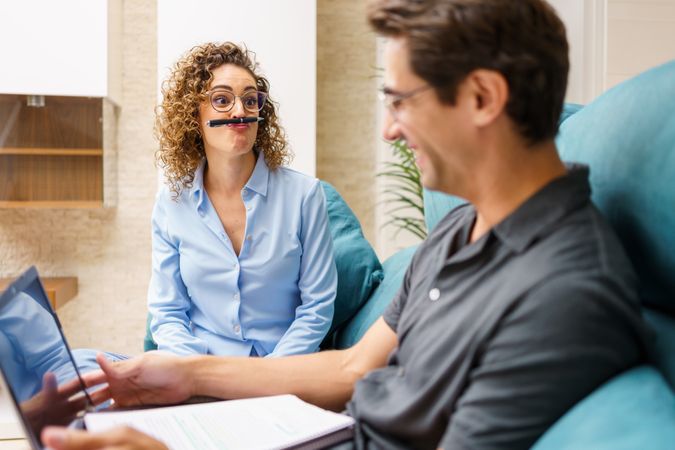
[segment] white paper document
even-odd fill
[[[164,442],[171,450],[282,449],[294,446],[353,427],[354,420],[348,416],[331,412],[309,404],[292,395],[277,396],[186,405],[130,411],[93,413],[85,416],[86,428],[91,431],[102,431],[117,425],[129,425]]]
[[[4,381],[3,377],[0,374],[0,440],[11,439],[19,439],[24,437],[23,429],[20,423],[15,410],[13,401],[11,398]]]

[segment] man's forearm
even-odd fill
[[[306,401],[328,409],[339,411],[343,409],[353,392],[355,382],[371,370],[384,366],[390,353],[398,344],[397,335],[380,317],[356,345],[346,350],[321,352],[307,355],[292,356],[281,358],[244,358],[197,356],[184,359],[185,379],[189,379],[191,384],[190,389],[192,395],[203,395],[229,399],[282,394],[294,394]]]
[[[186,362],[190,367],[193,394],[229,399],[282,394],[294,394],[306,401],[322,407],[338,411],[343,409],[352,394],[355,382],[363,376],[362,372],[349,367],[349,351],[328,351],[306,355],[291,356],[283,358],[249,358],[198,356],[187,358]]]
[[[322,407],[338,411],[343,409],[353,392],[354,383],[371,368],[354,364],[353,350],[328,351],[307,355],[301,355],[282,358],[259,358],[196,356],[184,359],[192,376],[192,395],[209,396],[228,399],[284,394],[294,394],[306,401]]]
[[[149,352],[126,361],[110,362],[101,354],[97,354],[97,360],[103,371],[87,381],[89,387],[107,380],[108,387],[102,391],[101,398],[113,398],[121,406],[170,404],[182,402],[192,396],[207,396],[228,399],[284,394],[294,394],[309,402],[332,410],[341,410],[352,394],[355,382],[368,372],[386,364],[388,356],[397,344],[397,336],[381,317],[375,323],[355,346],[346,350],[322,352],[306,355],[272,358],[194,356],[182,357],[155,352]]]

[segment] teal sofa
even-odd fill
[[[645,318],[655,331],[654,353],[650,363],[632,369],[608,381],[564,415],[534,446],[534,450],[571,449],[675,449],[675,275],[675,61],[640,75],[610,90],[585,107],[566,104],[556,142],[563,160],[583,162],[590,165],[594,201],[619,234],[640,276]],[[325,348],[346,348],[355,344],[382,313],[397,291],[415,248],[402,249],[381,264],[362,234],[359,223],[337,192],[329,184],[324,184],[338,270],[338,290],[334,324],[324,344]],[[461,199],[434,192],[425,192],[425,218],[428,229],[432,229],[451,209],[462,203]],[[155,345],[148,334],[145,343],[146,350]]]

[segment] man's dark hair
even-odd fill
[[[372,26],[379,34],[389,37],[402,37],[407,41],[412,71],[433,86],[440,100],[451,105],[455,103],[458,86],[471,71],[478,69],[496,70],[506,78],[510,92],[505,111],[515,123],[523,137],[531,143],[537,143],[555,136],[566,90],[569,66],[567,41],[564,26],[552,7],[543,0],[372,0],[368,8],[368,18]]]

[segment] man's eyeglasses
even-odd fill
[[[246,111],[253,113],[259,112],[263,107],[267,98],[267,93],[259,91],[247,91],[239,97],[230,91],[222,89],[216,89],[208,93],[210,103],[214,110],[221,112],[228,112],[233,109],[238,97],[241,101],[243,106]]]
[[[383,88],[380,90],[379,97],[387,109],[393,114],[398,112],[403,101],[412,97],[422,92],[432,88],[432,86],[428,84],[404,93],[395,93],[389,90],[389,88]]]

